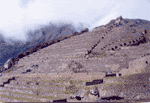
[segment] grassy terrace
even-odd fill
[[[35,97],[41,98],[52,99],[65,99],[61,97],[46,96],[42,96],[38,95],[39,96],[31,94],[20,93],[11,91],[6,91],[8,92],[18,94],[30,96]],[[19,98],[20,98],[20,97],[19,96]]]
[[[89,89],[95,86],[86,86],[80,85],[82,86],[77,86],[75,85],[82,84],[83,84],[84,81],[75,81],[71,80],[71,84],[69,86],[63,85],[35,85],[38,86],[44,86],[57,87],[65,87],[66,89],[66,91],[55,91],[49,90],[49,91],[38,89],[33,89],[19,88],[17,89],[30,90],[36,90],[42,92],[49,92],[53,93],[54,92],[68,94],[73,94],[78,90],[82,88],[86,89],[87,90],[91,90]],[[58,79],[57,81],[52,81],[55,82],[59,82],[59,81]],[[21,84],[18,85],[22,85],[26,86],[27,85]],[[69,81],[67,80],[65,81],[67,83]],[[45,81],[43,82],[47,82],[49,81]],[[61,82],[65,82],[64,81],[60,81]],[[15,83],[14,86],[12,87],[15,87]],[[28,80],[23,80],[26,81]],[[11,85],[13,85],[12,83]],[[29,85],[31,85],[30,83]]]
[[[25,100],[29,102],[42,102],[39,100],[35,100],[26,98],[20,97],[19,98],[17,97],[4,95],[2,93],[1,97],[9,98],[17,100]]]
[[[85,74],[87,76],[86,80],[83,76],[83,75],[81,76],[82,73],[78,74],[73,74],[73,76],[69,75],[56,75],[55,73],[55,76],[49,75],[29,75],[31,76],[26,75],[20,76],[23,77],[28,77],[26,78],[25,78],[21,81],[33,81],[46,82],[50,82],[59,83],[63,82],[62,84],[54,85],[42,85],[42,83],[38,85],[36,85],[37,87],[40,86],[60,87],[64,87],[67,89],[64,91],[59,91],[47,90],[49,91],[38,89],[30,89],[24,88],[26,89],[20,88],[17,89],[28,90],[34,91],[33,90],[41,92],[48,92],[52,93],[55,92],[59,94],[60,93],[65,94],[67,95],[76,93],[76,92],[82,88],[89,90],[95,86],[102,85],[104,85],[103,88],[104,86],[103,90],[107,90],[112,89],[116,90],[118,88],[119,90],[119,87],[124,85],[127,84],[128,84],[127,86],[132,83],[132,84],[141,83],[145,83],[149,81],[144,81],[144,79],[145,79],[149,80],[149,76],[150,76],[148,73],[143,74],[135,74],[126,76],[118,77],[107,77],[107,79],[112,79],[121,78],[121,82],[119,83],[114,83],[100,84],[89,86],[82,86],[83,82],[86,82],[91,81],[90,79],[104,79],[104,77],[100,77],[98,78],[93,74],[89,76],[88,76]],[[15,92],[9,91],[8,92],[17,94],[26,95],[34,97],[49,99],[65,99],[61,97],[43,96],[31,94],[27,94]],[[7,97],[18,100],[28,100],[30,102],[41,102],[39,100],[35,100],[35,101],[32,99],[32,100],[24,98],[20,98],[19,96],[19,99],[16,97],[4,95],[1,95],[1,97]],[[77,76],[80,76],[80,79],[75,79],[73,78]],[[32,80],[37,77],[40,77],[40,79],[36,80]],[[63,83],[68,83],[70,80],[70,85],[66,85]],[[66,79],[69,77],[71,77],[70,79]],[[134,78],[134,81],[130,79]],[[92,76],[93,75],[94,75],[93,78],[91,78]],[[21,85],[25,85],[23,84],[18,84]],[[140,79],[138,78],[139,76],[140,78]],[[10,88],[12,87],[7,87]],[[11,85],[13,85],[12,83]],[[30,83],[29,85],[31,85]]]
[[[104,85],[104,89],[114,88],[115,89],[118,87],[122,86],[126,86],[135,85],[135,86],[139,84],[140,85],[148,85],[149,84],[149,80],[150,74],[148,73],[137,73],[135,74],[130,75],[126,76],[122,76],[122,78],[121,76],[122,82],[118,83],[108,83]],[[110,79],[117,78],[119,77],[112,77],[114,78],[110,77],[108,78]]]

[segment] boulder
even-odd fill
[[[93,87],[95,88],[90,89],[90,94],[92,95],[96,95],[94,96],[98,95],[99,98],[99,91],[97,87]]]
[[[121,75],[121,73],[116,73],[116,77],[120,77]]]
[[[74,95],[74,99],[75,97],[78,101],[79,100],[83,99],[87,91],[85,89],[81,89]]]
[[[100,96],[99,91],[97,87],[93,87],[95,88],[90,89],[90,91],[89,95],[88,95],[91,100],[93,101],[97,100]]]
[[[120,25],[121,20],[123,19],[122,16],[118,16],[120,17],[117,17],[115,21],[116,25]]]
[[[4,65],[4,68],[8,69],[12,67],[14,64],[14,60],[13,62],[12,58],[11,58],[7,60]]]
[[[2,66],[0,66],[0,72],[3,72],[4,71],[4,67]]]

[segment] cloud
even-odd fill
[[[117,6],[113,8],[109,11],[109,13],[103,17],[101,18],[103,19],[101,19],[95,23],[93,27],[95,27],[107,24],[110,20],[115,19],[117,19],[115,18],[121,15],[118,10],[119,7]]]
[[[118,0],[104,0],[103,2],[99,0],[75,0],[77,1],[69,0],[12,0],[3,0],[5,1],[0,1],[0,10],[1,14],[0,25],[0,32],[6,37],[13,37],[19,39],[25,40],[26,39],[25,34],[30,29],[34,30],[40,26],[41,25],[45,25],[49,23],[50,22],[55,23],[59,23],[59,21],[61,21],[73,23],[73,27],[74,25],[76,29],[80,27],[80,22],[81,22],[86,25],[83,26],[90,28],[88,29],[90,30],[97,26],[103,25],[107,23],[112,19],[114,19],[122,14],[123,18],[131,18],[138,17],[143,19],[145,18],[148,20],[150,16],[149,16],[148,12],[149,8],[148,6],[149,4],[148,2],[136,0],[132,0],[128,1],[126,0],[122,1]],[[148,8],[144,10],[144,7],[148,7]]]

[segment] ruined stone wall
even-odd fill
[[[149,41],[150,39],[149,34],[150,36],[150,30],[148,29],[148,25],[150,25],[145,23],[147,22],[142,22],[141,20],[137,19],[123,19],[121,16],[115,19],[116,20],[111,20],[108,24],[97,27],[93,29],[93,32],[99,35],[99,40],[95,45],[94,44],[92,49],[91,47],[90,53],[95,52],[93,53],[100,52],[98,53],[105,51],[110,51],[110,50],[114,51],[118,50],[122,47],[127,46],[136,46],[142,43],[145,43]],[[147,27],[145,30],[145,26]],[[149,27],[150,29],[150,26]]]

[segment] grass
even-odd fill
[[[104,77],[103,73],[102,75],[100,71],[99,74],[93,74],[87,75],[87,73],[72,73],[74,74],[68,73],[59,73],[57,78],[57,73],[56,73],[49,75],[42,75],[44,76],[40,75],[36,75],[31,77],[32,76],[25,75],[27,76],[21,76],[24,77],[28,77],[27,80],[30,80],[29,77],[32,79],[33,78],[40,77],[40,81],[45,82],[51,82],[49,81],[55,82],[53,81],[58,82],[64,82],[64,80],[62,80],[70,77],[70,80],[72,80],[73,80],[77,82],[81,82],[80,83],[84,81],[92,81],[94,79],[102,79]],[[66,79],[66,82],[68,82],[69,80],[67,81]]]
[[[4,95],[2,93],[1,97],[9,98],[19,100],[24,100],[30,102],[42,102],[39,100],[35,100],[26,98],[20,97],[19,98],[17,97]]]
[[[107,57],[109,55],[105,52],[92,52],[91,54],[90,52],[90,56],[89,54],[90,58],[95,57],[99,57],[97,58],[103,57]]]
[[[35,97],[41,98],[42,100],[42,98],[51,99],[65,99],[61,97],[46,96],[43,96],[31,94],[20,93],[16,92],[8,91],[7,92],[18,94],[30,96]],[[0,97],[5,97],[3,96],[2,96]],[[23,98],[21,97],[20,97],[18,98]],[[37,101],[35,102],[40,102],[38,101]],[[31,100],[30,102],[32,102]]]
[[[38,86],[44,86],[57,87],[65,87],[62,85],[43,85],[39,84],[41,85],[35,85]],[[25,84],[18,84],[20,85],[24,85],[25,87]],[[30,85],[32,84],[27,84]],[[13,85],[13,84],[12,83],[12,85]]]
[[[114,87],[118,85],[123,85],[125,83],[122,82],[120,83],[109,83],[105,84],[103,89],[105,90],[106,88],[106,90]]]
[[[118,86],[133,85],[137,86],[135,85],[140,84],[144,84],[142,85],[146,84],[145,85],[149,82],[150,73],[137,73],[139,74],[134,74],[126,76],[121,77],[122,81],[123,82],[117,83],[109,83],[104,85],[104,89],[108,89],[109,88],[114,87],[114,88]]]
[[[44,78],[40,78],[42,79],[44,79],[39,81],[44,82],[54,82],[58,83],[62,82],[66,82],[66,83],[70,81],[70,85],[69,86],[63,85],[38,85],[39,86],[50,86],[65,87],[66,89],[66,91],[54,91],[50,90],[48,91],[37,89],[38,91],[43,92],[52,92],[50,93],[54,92],[68,94],[74,94],[79,90],[82,88],[83,88],[88,91],[96,85],[90,86],[86,86],[80,87],[82,86],[77,87],[76,84],[83,84],[83,82],[90,82],[88,81],[92,82],[90,81],[94,79],[102,79],[105,77],[102,78],[98,77],[100,78],[95,78],[94,75],[95,74],[91,74],[93,75],[93,77],[88,77],[90,78],[92,79],[90,80],[86,78],[87,79],[74,79],[74,75],[77,76],[83,76],[81,72],[80,74],[73,74],[71,79],[66,80],[62,80],[67,78],[64,77],[70,77],[71,75],[72,74],[68,74],[68,76],[64,76],[62,75],[55,79],[53,78],[54,79],[46,77],[47,79],[47,80]],[[134,74],[126,76],[121,76],[122,82],[118,83],[116,83],[110,84],[112,83],[105,84],[103,89],[107,89],[106,90],[111,88],[115,89],[116,88],[117,90],[117,86],[121,86],[125,84],[130,84],[131,82],[131,78],[140,76],[141,75],[142,77],[143,73],[142,74],[136,73],[138,74]],[[50,97],[46,96],[48,97],[45,96],[45,98],[49,99],[54,98],[52,99],[57,99],[60,97]],[[119,78],[121,77],[107,77],[107,79],[110,79]],[[31,78],[31,81],[33,81],[32,78],[33,78],[35,77],[30,77],[30,78],[27,79],[29,80],[22,80],[25,81],[29,81]],[[31,95],[37,97],[42,98],[42,95],[41,97],[36,95]],[[132,83],[136,83],[136,81],[132,81]],[[90,93],[88,92],[85,94],[87,95]],[[28,90],[34,90],[32,89],[25,89]],[[39,78],[40,77],[42,77],[43,76],[39,76]],[[88,76],[86,74],[87,78]],[[38,76],[35,76],[36,77],[38,77]],[[20,89],[22,89],[21,87]],[[61,77],[63,78],[60,78]],[[142,81],[141,82],[142,84]]]
[[[61,91],[56,91],[48,90],[50,91],[38,89],[28,89],[24,88],[26,89],[22,88],[18,88],[16,89],[29,90],[34,90],[42,92],[54,92],[61,93]],[[61,85],[56,86],[58,85],[42,85],[40,86],[44,86],[57,87],[65,87]],[[21,84],[19,85],[23,85],[25,84]],[[10,88],[11,88],[11,87],[10,86]]]
[[[76,81],[72,80],[71,79],[70,84],[69,86],[57,85],[36,85],[39,86],[49,86],[56,87],[54,86],[61,87],[65,87],[66,89],[66,91],[57,91],[47,90],[49,91],[38,89],[32,89],[22,88],[18,88],[16,89],[29,90],[33,90],[41,92],[52,92],[50,93],[54,92],[61,93],[70,94],[74,94],[75,93],[82,88],[87,89],[85,90],[90,90],[91,87],[90,86],[88,87],[83,86],[85,87],[82,86],[78,87],[74,86],[78,84],[83,84],[84,81],[79,80],[79,81],[74,80]],[[23,85],[25,84],[21,84],[19,85]],[[67,80],[66,80],[67,82],[69,81]],[[56,81],[57,82],[60,80]],[[55,82],[54,80],[53,82]],[[62,80],[61,82],[63,82]],[[9,88],[11,88],[10,86]],[[45,80],[45,82],[46,82],[46,81]],[[13,85],[13,84],[12,83],[12,85]]]

